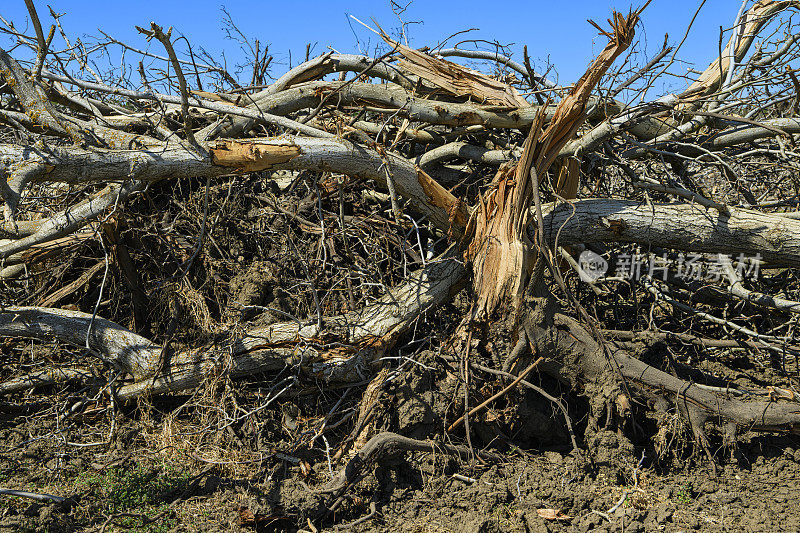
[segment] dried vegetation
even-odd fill
[[[356,485],[400,452],[431,455],[432,476],[452,471],[455,464],[504,464],[544,448],[571,451],[577,463],[613,469],[612,455],[643,456],[632,470],[637,491],[640,467],[668,469],[685,461],[716,469],[742,458],[740,443],[758,433],[799,433],[797,316],[800,312],[800,159],[798,2],[761,0],[744,6],[719,43],[719,60],[687,77],[683,92],[658,95],[655,89],[681,72],[679,44],[644,58],[634,32],[648,12],[613,13],[608,25],[594,24],[608,43],[574,85],[559,86],[502,48],[410,48],[378,28],[386,46],[376,58],[327,52],[276,76],[268,51],[240,36],[252,53],[249,70],[236,75],[154,23],[138,30],[152,44],[144,51],[105,36],[92,48],[64,33],[57,14],[46,37],[31,2],[32,36],[3,19],[11,50],[0,50],[0,332],[0,481],[27,482],[28,496],[62,506],[46,527],[186,527],[193,495],[215,493],[208,476],[229,487],[265,484],[298,493],[266,510],[242,500],[234,519],[241,526],[290,531],[342,524],[363,528],[381,515],[381,488],[367,486],[369,504]],[[593,514],[578,508],[538,508],[537,521],[615,520],[614,509]],[[124,68],[98,69],[101,57],[117,57],[124,50]],[[20,469],[36,459],[48,473],[25,479]],[[49,487],[70,488],[67,500],[41,494]],[[23,523],[4,505],[3,525]],[[86,450],[97,454],[95,463],[83,464]],[[129,467],[133,449],[143,464]]]

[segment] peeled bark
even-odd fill
[[[164,179],[199,178],[245,173],[261,170],[313,170],[335,172],[355,177],[366,177],[385,185],[389,174],[399,194],[408,199],[413,207],[446,233],[453,227],[450,209],[458,203],[455,197],[406,159],[390,153],[381,153],[344,140],[290,137],[255,139],[245,141],[225,140],[212,141],[209,145],[210,156],[205,156],[178,144],[155,150],[122,151],[112,150],[87,150],[75,147],[49,147],[32,149],[15,145],[0,144],[0,171],[12,175],[11,182],[23,184],[46,181],[84,183],[131,178],[143,181],[156,181]],[[453,228],[457,235],[466,222],[463,212]]]
[[[724,80],[724,76],[729,70],[731,61],[740,62],[747,53],[762,27],[769,23],[776,14],[791,7],[797,8],[800,4],[795,0],[758,0],[744,14],[740,29],[734,27],[734,34],[724,48],[717,59],[712,62],[694,83],[685,91],[683,96],[693,99],[699,99],[712,93],[720,87]],[[740,34],[741,38],[736,38],[736,33]]]

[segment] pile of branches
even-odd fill
[[[4,363],[0,394],[22,401],[21,391],[71,383],[74,413],[92,404],[117,409],[144,399],[192,394],[234,379],[268,386],[268,398],[247,414],[219,421],[226,428],[295,390],[367,385],[359,416],[347,421],[361,451],[333,481],[333,491],[352,481],[370,456],[388,448],[431,449],[429,443],[383,434],[365,442],[366,416],[383,384],[413,366],[424,348],[458,369],[462,403],[446,427],[470,441],[469,421],[522,383],[557,403],[569,425],[576,408],[527,381],[535,370],[566,386],[564,399],[583,394],[593,397],[589,427],[625,424],[648,411],[679,416],[714,463],[706,422],[717,422],[731,444],[739,431],[800,432],[796,319],[800,309],[800,215],[798,77],[800,50],[796,1],[760,0],[738,14],[716,59],[703,72],[683,72],[678,44],[643,59],[634,35],[642,10],[614,15],[600,31],[606,46],[574,85],[559,86],[533,70],[527,52],[521,64],[500,48],[410,48],[378,28],[384,51],[373,57],[327,52],[271,79],[271,56],[255,42],[247,82],[154,23],[139,30],[150,45],[143,50],[107,36],[90,48],[66,35],[56,13],[47,36],[32,9],[33,36],[5,21],[1,31],[15,43],[0,53],[0,180],[4,219],[0,226],[0,333]],[[772,383],[749,383],[733,369],[715,376],[691,363],[701,357],[766,371]],[[665,345],[664,359],[641,358],[636,346]],[[123,66],[102,70],[97,64],[121,50]],[[479,379],[503,383],[491,397],[473,384]],[[688,79],[686,90],[654,96],[656,86],[679,84]],[[336,404],[309,445],[326,429]]]

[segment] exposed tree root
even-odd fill
[[[406,437],[390,432],[382,432],[369,440],[364,446],[339,472],[336,477],[321,491],[327,493],[338,493],[359,480],[367,466],[373,464],[388,455],[399,452],[422,452],[447,453],[468,461],[473,455],[473,450],[467,447],[440,443],[422,441]],[[504,459],[501,455],[485,452],[475,452],[487,459],[498,461]]]
[[[546,306],[545,323],[534,323],[527,317],[526,330],[532,333],[536,353],[547,358],[539,367],[561,381],[577,388],[586,384],[600,381],[610,374],[621,379],[621,386],[654,402],[667,400],[676,406],[692,429],[697,441],[708,452],[707,438],[704,423],[714,421],[728,429],[731,424],[744,431],[774,431],[800,434],[800,404],[794,401],[748,401],[746,397],[762,398],[769,395],[768,391],[756,391],[751,395],[725,394],[724,389],[716,391],[663,372],[637,359],[624,350],[608,344],[608,350],[604,350],[586,329],[575,320],[557,311],[539,298],[535,306]]]

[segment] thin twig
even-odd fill
[[[479,412],[491,402],[504,395],[522,381],[540,362],[544,360],[541,356],[535,362],[530,365],[511,383],[503,389],[471,410],[468,414],[471,416]],[[461,424],[467,415],[463,415],[450,426],[446,431],[450,432]]]

